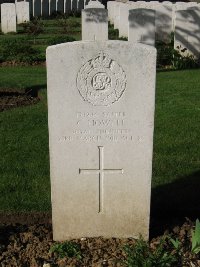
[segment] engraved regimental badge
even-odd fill
[[[112,104],[120,99],[122,95],[126,88],[127,81],[125,72],[122,68],[116,61],[112,59],[105,53],[101,52],[100,54],[83,65],[79,71],[77,77],[77,87],[82,98],[90,103],[95,106],[107,106]]]

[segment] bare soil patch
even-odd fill
[[[39,98],[38,97],[33,95],[31,90],[28,92],[23,92],[13,91],[13,89],[7,89],[5,90],[1,89],[0,92],[0,112],[3,111],[14,108],[22,106],[32,105],[37,103],[39,102]]]
[[[80,248],[82,259],[66,257],[60,259],[56,253],[50,253],[49,250],[55,242],[53,240],[51,217],[51,213],[24,213],[8,214],[2,213],[0,216],[0,266],[5,267],[15,266],[20,267],[41,267],[46,265],[43,264],[51,264],[47,266],[56,267],[54,266],[64,267],[68,266],[79,267],[97,267],[114,266],[118,267],[123,266],[123,261],[125,258],[125,253],[123,249],[124,245],[134,245],[135,240],[131,238],[127,239],[122,239],[114,238],[106,239],[101,237],[95,238],[84,238],[71,240]],[[171,267],[196,267],[200,266],[200,262],[199,255],[191,254],[189,247],[191,236],[191,230],[194,229],[194,223],[188,220],[181,226],[177,226],[170,230],[165,232],[165,234],[171,234],[173,238],[177,238],[182,241],[183,254],[179,264]],[[155,249],[163,236],[156,236],[151,239],[150,244],[151,248]],[[166,245],[166,250],[174,251],[167,243]]]

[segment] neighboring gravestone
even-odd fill
[[[181,10],[185,10],[189,8],[190,7],[196,6],[199,4],[196,2],[176,2],[174,5],[176,11]]]
[[[186,9],[193,7],[195,7],[199,4],[196,2],[177,2],[173,4],[173,16],[172,14],[173,18],[173,32],[175,29],[175,25],[176,15],[176,11],[183,10],[188,10]]]
[[[85,9],[88,8],[103,8],[104,10],[105,6],[102,4],[100,4],[102,3],[97,0],[90,0],[86,6],[85,5]]]
[[[120,14],[119,31],[119,37],[128,37],[128,31],[129,19],[128,21],[129,14],[129,10],[133,9],[144,8],[151,9],[155,9],[155,6],[158,5],[159,2],[158,1],[154,1],[148,2],[141,1],[133,2],[129,1],[125,3],[127,4],[121,4],[120,7]]]
[[[120,14],[119,31],[119,37],[128,37],[128,24],[129,10],[131,9],[131,5],[129,4],[124,4],[120,6]]]
[[[193,55],[196,59],[200,59],[200,10],[198,9],[188,9],[186,10],[182,10],[176,11],[175,31],[174,46],[175,49],[185,56],[189,55]]]
[[[16,32],[16,11],[15,4],[9,3],[5,3],[1,4],[1,30],[3,33]]]
[[[83,11],[82,9],[82,40],[100,40],[105,41],[103,40],[108,40],[108,12],[106,9],[102,8],[89,8],[89,4]]]
[[[130,2],[132,9],[145,8],[149,9],[153,9],[153,7],[155,4],[156,3],[160,3],[157,1],[152,1],[148,2],[144,1],[138,1],[134,2],[130,1]]]
[[[70,238],[93,237],[101,236],[106,237],[134,237],[138,238],[141,234],[147,240],[149,229],[150,200],[154,120],[155,77],[156,67],[156,49],[150,46],[121,41],[89,42],[81,42],[67,43],[47,48],[48,108],[51,176],[53,231],[54,239],[60,241]]]
[[[154,46],[155,44],[155,10],[140,8],[142,9],[135,9],[129,10],[129,25],[128,40],[135,43],[141,43]]]
[[[199,5],[189,7],[188,9],[195,10],[200,10],[200,4],[197,4]]]
[[[114,29],[119,29],[120,17],[120,6],[125,4],[120,2],[119,2],[116,2],[115,6],[114,4]]]
[[[173,31],[173,22],[172,18],[173,4],[170,2],[169,2],[166,1],[161,3],[155,4],[155,8],[156,12],[155,17],[156,37],[156,40],[162,41],[168,43],[171,41],[171,34]]]
[[[114,1],[108,1],[107,3],[108,17],[109,20],[112,25],[114,22],[114,14],[115,6],[116,2]]]
[[[22,1],[20,2],[16,2],[16,8],[17,22],[18,24],[26,22],[29,22],[30,20],[29,2]]]

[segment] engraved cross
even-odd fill
[[[99,178],[98,180],[99,186],[99,206],[98,211],[99,213],[102,212],[103,206],[103,189],[104,173],[117,174],[123,174],[124,170],[122,169],[105,169],[104,166],[104,147],[102,146],[98,146],[99,152],[99,168],[97,169],[79,169],[79,174],[98,174]]]

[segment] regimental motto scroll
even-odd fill
[[[92,59],[91,59],[81,67],[78,73],[77,78],[77,87],[82,98],[86,101],[90,103],[95,106],[108,106],[114,103],[120,99],[126,88],[127,80],[125,72],[122,68],[115,60],[111,59],[108,55],[103,52],[100,52],[99,55]]]

